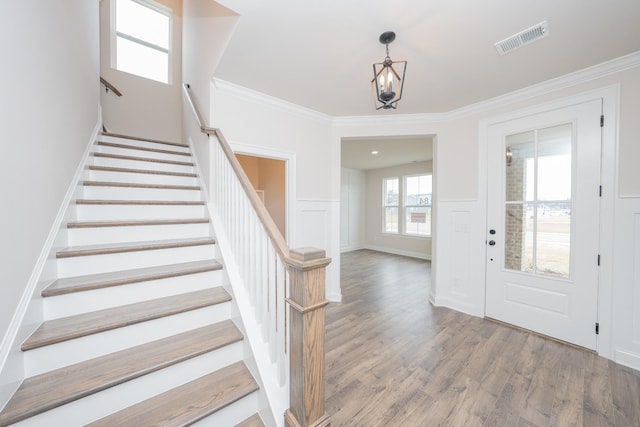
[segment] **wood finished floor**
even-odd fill
[[[640,372],[618,365],[592,353],[526,332],[443,308],[433,307],[428,301],[430,278],[430,262],[365,250],[341,254],[343,303],[330,303],[327,313],[326,346],[327,379],[326,400],[333,427],[348,426],[612,426],[628,427],[640,426]]]

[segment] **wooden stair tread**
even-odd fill
[[[182,143],[165,141],[140,137],[121,134],[116,133],[112,132],[102,132],[102,136],[105,136],[126,139],[135,140],[149,142],[160,144],[180,147],[189,148],[189,145]]]
[[[94,171],[114,172],[131,173],[141,174],[162,175],[182,177],[190,177],[194,178],[198,175],[194,173],[189,173],[166,171],[162,171],[146,169],[138,169],[130,168],[114,167],[93,165],[89,165],[87,169]]]
[[[0,414],[0,426],[11,424],[97,392],[169,366],[206,353],[243,339],[242,335],[232,321],[228,320],[189,331],[58,369],[25,379],[4,409]]]
[[[185,152],[172,150],[161,149],[145,147],[133,145],[99,141],[96,145],[115,148],[119,148],[133,150],[165,154],[182,156],[191,157],[191,154],[189,152]]]
[[[259,388],[255,380],[242,361],[229,366],[163,393],[87,425],[91,427],[110,426],[162,426],[167,427],[186,426],[204,418],[255,391]]]
[[[64,258],[80,256],[102,255],[129,252],[164,249],[183,247],[206,245],[215,244],[215,239],[208,237],[203,238],[183,239],[176,239],[156,241],[140,242],[114,243],[110,244],[92,245],[70,247],[59,251],[55,254],[57,258]]]
[[[167,278],[218,270],[223,267],[217,260],[206,260],[177,264],[160,266],[97,274],[58,279],[42,291],[42,297],[49,297],[90,290],[123,285]]]
[[[86,186],[116,187],[133,188],[161,189],[176,190],[199,190],[202,188],[198,186],[172,185],[160,184],[132,183],[126,182],[94,181],[89,180],[85,181],[82,181],[82,184]]]
[[[159,206],[168,205],[174,206],[179,205],[198,205],[203,206],[207,203],[204,201],[175,201],[153,200],[123,200],[101,199],[76,199],[75,203],[79,205],[161,205]]]
[[[121,155],[105,153],[95,153],[90,154],[95,157],[116,159],[121,160],[128,160],[139,161],[168,164],[184,166],[193,166],[196,165],[192,162],[180,161],[160,159],[144,157],[133,156]]]
[[[152,220],[125,220],[103,221],[89,221],[71,222],[67,224],[67,228],[73,229],[82,228],[116,227],[137,226],[173,225],[200,224],[205,224],[210,222],[208,218],[190,218],[186,219],[174,219]]]
[[[151,320],[230,301],[232,297],[221,287],[216,287],[131,304],[45,321],[38,328],[23,344],[21,349],[25,351],[93,334]]]
[[[265,427],[265,425],[262,420],[259,414],[255,414],[250,417],[244,420],[235,426],[236,427]]]

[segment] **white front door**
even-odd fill
[[[487,264],[486,293],[486,316],[587,348],[596,349],[596,327],[597,317],[601,134],[600,119],[602,108],[602,100],[596,100],[489,126]]]

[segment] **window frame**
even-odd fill
[[[400,224],[401,212],[401,205],[400,201],[401,195],[401,177],[397,176],[392,176],[383,178],[382,189],[383,206],[382,213],[382,232],[386,234],[398,235],[401,234]],[[393,180],[397,181],[398,194],[398,198],[395,204],[388,204],[387,192],[387,183]],[[396,208],[396,230],[387,230],[387,213],[390,208]]]
[[[406,212],[408,208],[417,208],[426,207],[430,209],[430,218],[431,216],[433,200],[433,173],[417,173],[403,176],[403,202],[402,206],[403,214],[403,235],[414,237],[420,237],[424,238],[431,237],[432,233],[431,226],[431,219],[429,222],[430,226],[429,226],[427,234],[411,233],[407,231]],[[430,203],[426,204],[415,204],[411,205],[407,203],[407,180],[410,178],[421,177],[423,176],[427,176],[431,178],[431,194],[431,198]]]
[[[433,172],[428,172],[424,173],[419,173],[404,175],[387,176],[382,178],[382,225],[382,234],[407,237],[409,238],[432,239],[432,220],[429,225],[428,234],[419,234],[407,232],[406,221],[406,209],[414,207],[426,207],[430,208],[432,219],[433,209]],[[419,177],[422,176],[431,176],[431,203],[424,205],[409,205],[406,203],[407,183],[407,178]],[[398,202],[395,206],[387,204],[386,190],[388,181],[393,179],[398,180]],[[387,208],[397,208],[397,231],[387,231]]]
[[[129,0],[153,11],[168,17],[168,48],[166,48],[128,34],[117,31],[116,12],[117,5],[117,0],[110,0],[110,63],[112,69],[162,84],[171,85],[173,80],[173,9],[152,0]],[[146,48],[167,54],[167,80],[166,82],[118,68],[117,51],[118,37]]]

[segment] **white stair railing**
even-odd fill
[[[331,260],[325,256],[325,251],[313,248],[290,250],[221,132],[206,125],[188,84],[184,84],[184,91],[201,131],[209,136],[210,146],[209,182],[214,182],[210,191],[210,202],[225,233],[225,239],[234,257],[244,294],[253,311],[253,316],[260,331],[262,348],[266,348],[270,362],[275,366],[275,372],[261,374],[275,376],[275,381],[280,388],[289,390],[288,402],[281,408],[272,408],[278,424],[278,410],[285,408],[284,423],[288,426],[328,426],[331,420],[325,411],[324,340],[325,309],[328,302],[325,297],[325,269]]]
[[[278,385],[283,386],[287,383],[288,361],[288,345],[286,332],[285,299],[288,294],[289,275],[283,260],[289,259],[289,250],[279,231],[252,187],[247,189],[248,179],[225,141],[217,134],[213,137],[219,141],[211,147],[214,164],[210,171],[215,188],[211,188],[211,202],[217,209],[218,215],[225,230],[249,299],[262,333],[263,340],[268,343],[271,362],[277,365]]]

